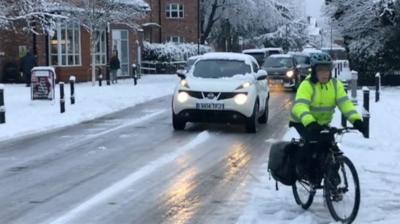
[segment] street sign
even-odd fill
[[[32,69],[31,84],[31,99],[34,100],[51,100],[55,99],[55,82],[56,76],[55,71],[53,67],[35,67]]]

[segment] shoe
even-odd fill
[[[339,190],[341,189],[337,189],[331,192],[332,200],[336,202],[338,202],[343,200],[343,193]]]

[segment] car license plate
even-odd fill
[[[196,109],[207,110],[223,110],[224,108],[224,104],[216,103],[197,103],[196,105]]]
[[[270,82],[268,83],[273,84],[283,84],[283,80],[277,79],[273,79],[268,81]]]

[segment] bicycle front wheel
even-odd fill
[[[360,191],[359,180],[357,172],[353,164],[347,157],[343,156],[343,157],[338,158],[337,162],[338,162],[340,166],[338,172],[340,180],[338,180],[336,184],[332,184],[332,181],[330,181],[330,177],[324,178],[324,187],[326,203],[330,213],[335,220],[344,223],[352,223],[355,219],[357,215],[359,209],[360,201]],[[332,186],[337,184],[337,186]]]
[[[310,207],[313,202],[314,197],[315,195],[315,191],[312,187],[312,186],[308,181],[302,180],[297,180],[292,186],[293,193],[296,203],[306,210]]]

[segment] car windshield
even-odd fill
[[[187,72],[188,71],[190,70],[192,66],[195,62],[197,59],[189,59],[186,64],[184,68]]]
[[[310,65],[310,62],[309,57],[305,56],[294,56],[297,63],[297,64],[304,65]]]
[[[293,63],[291,58],[287,58],[273,57],[269,57],[264,64],[263,67],[275,67],[277,68],[284,67],[286,68],[293,67]]]
[[[260,65],[261,64],[263,63],[265,58],[265,54],[263,53],[245,53],[245,54],[253,56],[257,61]]]
[[[251,73],[251,67],[243,61],[231,60],[227,60],[214,59],[210,60],[202,60],[196,63],[193,74],[194,77],[205,78],[217,78],[232,77],[236,75],[244,75],[247,73]]]
[[[277,50],[271,50],[267,53],[270,55],[280,54],[283,53]]]

